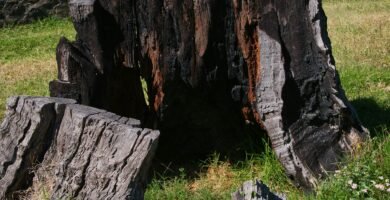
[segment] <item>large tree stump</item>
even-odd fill
[[[159,132],[140,128],[140,121],[123,117],[98,109],[75,104],[73,100],[50,98],[15,97],[8,100],[8,108],[6,117],[0,129],[0,199],[17,198],[17,192],[26,189],[32,185],[34,173],[47,175],[54,184],[51,189],[48,183],[52,199],[142,199],[146,185],[148,172],[157,144]],[[39,176],[34,179],[34,184],[39,184]]]
[[[159,121],[162,132],[161,148],[178,146],[177,137],[182,145],[175,152],[203,149],[213,150],[214,145],[227,138],[236,138],[241,129],[232,125],[243,121],[255,123],[266,131],[271,140],[274,150],[289,176],[299,185],[309,188],[317,184],[317,180],[336,168],[339,160],[367,137],[369,133],[360,123],[353,109],[346,99],[336,70],[326,26],[326,18],[320,0],[300,1],[296,0],[264,1],[230,0],[143,0],[135,1],[71,0],[69,4],[71,14],[77,33],[77,40],[71,43],[63,39],[58,46],[59,81],[51,84],[52,96],[76,95],[79,102],[105,109],[126,116],[142,119],[143,125],[151,127]],[[145,80],[148,90],[147,99],[143,93],[141,79]],[[243,117],[236,117],[238,107]],[[211,112],[207,115],[195,114],[201,112]],[[229,115],[233,120],[225,121]],[[75,74],[76,79],[68,79]]]

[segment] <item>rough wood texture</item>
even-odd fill
[[[62,37],[57,47],[56,56],[57,54],[58,76],[58,80],[51,82],[49,86],[50,88],[51,96],[54,96],[64,98],[71,98],[88,105],[92,104],[90,97],[94,95],[94,85],[96,81],[97,75],[97,71],[89,61],[83,57],[81,53],[74,47],[70,43],[67,39],[63,38]]]
[[[46,155],[43,165],[50,166],[54,166],[55,174],[55,184],[51,199],[143,199],[143,194],[146,187],[146,176],[157,145],[158,131],[154,131],[140,128],[139,120],[137,121],[122,117],[100,110],[78,105],[73,105],[67,107],[57,136],[50,153]]]
[[[232,194],[232,200],[285,200],[287,199],[285,195],[284,195],[279,194],[271,192],[267,185],[265,185],[262,181],[256,180],[254,181],[248,181],[244,182],[241,188],[237,191],[233,193]]]
[[[242,119],[235,116],[235,107],[239,107],[245,120],[261,127],[268,133],[275,151],[287,173],[298,185],[309,188],[317,184],[317,180],[337,168],[337,162],[344,154],[352,151],[354,147],[368,136],[368,132],[360,123],[353,109],[348,102],[341,87],[332,54],[330,41],[327,34],[326,19],[320,0],[301,1],[297,0],[263,1],[231,0],[218,1],[214,0],[151,0],[135,1],[71,0],[69,4],[71,14],[77,33],[77,42],[67,43],[70,54],[59,53],[57,59],[62,62],[60,74],[74,68],[82,74],[91,69],[96,71],[95,75],[84,77],[72,83],[79,87],[81,82],[93,83],[91,88],[85,88],[80,91],[59,88],[53,92],[54,96],[73,92],[80,95],[79,101],[123,115],[141,119],[146,126],[153,126],[156,116],[161,121],[162,135],[162,146],[177,146],[173,139],[180,138],[183,144],[183,150],[211,149],[224,138],[234,138],[239,131],[222,132],[223,126],[215,127],[218,121],[231,114],[235,120],[224,123],[228,125],[239,123]],[[200,108],[218,108],[210,117],[196,114]],[[148,98],[143,97],[140,76],[146,81],[148,89]],[[179,131],[176,121],[184,121],[186,133]],[[65,63],[78,56],[82,58],[70,65]],[[213,138],[203,142],[200,138],[209,138],[210,133]],[[83,59],[89,65],[86,69]],[[188,113],[189,115],[181,115],[176,113]],[[188,131],[187,140],[183,139]],[[196,141],[189,145],[192,138]],[[217,134],[207,130],[216,130]],[[230,126],[235,130],[240,128]]]
[[[15,97],[8,100],[8,109],[6,117],[0,129],[0,199],[18,197],[14,195],[16,191],[27,189],[33,182],[33,169],[37,169],[39,174],[52,174],[51,180],[54,184],[51,193],[51,199],[142,199],[146,185],[148,171],[157,145],[159,132],[140,128],[140,121],[123,117],[101,110],[85,106],[77,105],[71,100],[52,98]]]
[[[31,184],[33,176],[31,171],[36,163],[41,162],[45,153],[50,145],[53,137],[54,129],[58,116],[60,116],[66,104],[71,104],[76,102],[71,100],[48,98],[37,98],[20,96],[22,97],[12,97],[7,100],[7,112],[5,118],[0,127],[0,199],[9,198],[15,192],[19,190],[25,189]]]

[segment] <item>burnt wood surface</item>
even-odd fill
[[[318,180],[337,168],[338,161],[368,136],[368,132],[361,124],[344,94],[332,55],[332,50],[327,31],[327,22],[320,0],[301,1],[297,0],[264,1],[231,0],[136,0],[132,1],[116,0],[111,1],[97,0],[70,0],[69,9],[77,34],[77,40],[73,42],[62,39],[57,50],[57,58],[59,65],[59,79],[51,83],[51,96],[73,97],[82,103],[114,112],[120,115],[140,119],[145,127],[159,127],[162,131],[160,151],[172,155],[182,154],[184,158],[192,153],[206,153],[219,148],[234,148],[230,145],[245,135],[241,128],[245,123],[254,124],[267,132],[275,152],[290,177],[300,186],[310,188],[316,185]],[[148,89],[144,94],[143,81]]]
[[[8,100],[7,113],[0,129],[0,199],[18,199],[21,192],[35,184],[46,184],[46,191],[50,193],[51,199],[143,199],[144,191],[146,187],[148,171],[157,146],[159,132],[140,128],[140,121],[116,115],[103,110],[75,104],[74,100],[56,98],[34,97],[13,97]],[[43,175],[48,179],[42,180],[34,174]],[[51,181],[52,185],[44,181]]]

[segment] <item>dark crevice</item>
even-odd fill
[[[3,172],[4,173],[0,174],[0,176],[2,179],[7,171],[8,167],[14,163],[16,159],[18,150],[18,149],[17,145],[13,150],[13,154],[11,160],[7,161],[3,163]]]
[[[322,1],[318,1],[319,4],[318,7],[319,12],[318,12],[313,20],[319,20],[320,26],[322,31],[321,32],[322,39],[324,43],[326,48],[327,48],[327,52],[326,52],[330,57],[330,61],[332,65],[336,65],[335,60],[333,56],[332,50],[332,46],[330,38],[328,34],[328,24],[327,22],[328,20],[322,5]]]
[[[299,119],[301,114],[301,110],[304,104],[304,102],[301,96],[299,88],[293,77],[291,70],[291,58],[289,53],[284,42],[280,30],[280,26],[278,29],[279,39],[282,50],[282,54],[284,59],[284,63],[285,81],[282,91],[282,95],[283,103],[282,113],[283,125],[286,130],[294,123]]]
[[[31,126],[31,119],[28,119],[28,121],[26,127],[23,128],[23,136],[19,139],[18,144],[21,144],[25,138],[27,134],[27,133],[29,130]]]
[[[122,116],[143,119],[145,108],[144,99],[138,63],[139,52],[138,47],[136,17],[136,13],[131,14],[132,22],[124,27],[122,20],[129,20],[127,19],[117,18],[104,8],[99,1],[95,1],[94,8],[93,18],[89,19],[89,24],[82,24],[76,25],[76,29],[85,30],[85,32],[78,30],[79,37],[89,41],[83,51],[89,52],[90,56],[88,56],[99,72],[100,73],[87,72],[82,74],[81,81],[88,80],[86,83],[81,83],[86,87],[80,89],[83,91],[88,90],[92,91],[85,98],[92,100],[87,104],[91,106],[104,109]],[[86,32],[90,29],[96,29],[96,33],[88,36]],[[81,46],[77,44],[83,44],[82,40],[78,39],[75,44]],[[134,12],[135,10],[134,5],[127,5]],[[96,76],[95,80],[89,81],[92,76]],[[92,45],[93,49],[89,50],[86,48]],[[92,83],[93,85],[87,84]]]
[[[229,157],[231,161],[238,161],[245,158],[246,153],[250,153],[261,152],[261,138],[265,135],[258,125],[250,125],[246,124],[241,112],[241,104],[233,102],[229,90],[224,90],[216,83],[204,88],[192,88],[179,80],[173,82],[166,83],[166,91],[165,105],[169,105],[164,110],[164,115],[160,124],[159,129],[161,133],[154,166],[155,171],[162,174],[167,169],[162,165],[170,165],[170,168],[177,169],[183,166],[190,169],[194,174],[199,170],[199,166],[195,166],[193,162],[201,160],[206,160],[212,154],[216,152],[222,156],[220,158]]]
[[[132,156],[136,148],[138,141],[142,141],[143,138],[140,139],[141,131],[139,131],[135,134],[137,134],[137,137],[133,144],[129,153],[124,159],[124,160],[123,164],[119,167],[119,171],[121,171],[125,168],[128,163],[128,159]],[[118,182],[118,179],[121,173],[117,173],[117,176],[115,178],[115,184],[113,188],[113,191],[111,192],[115,193],[116,191],[117,186]]]
[[[155,97],[158,92],[157,88],[153,85],[153,65],[149,57],[145,56],[147,57],[139,57],[140,61],[139,61],[141,66],[140,77],[144,79],[146,83],[147,89],[148,100],[147,104],[150,106],[145,106],[145,108],[143,118],[139,118],[141,121],[141,127],[150,128],[154,129],[157,128],[158,115],[159,113],[154,110],[155,98]]]
[[[23,111],[26,103],[26,100],[29,98],[27,97],[22,100],[22,105],[20,110]],[[16,124],[19,124],[20,120],[22,120],[22,113],[20,113],[19,116],[18,121],[17,119]],[[17,110],[17,108],[14,109]]]
[[[54,127],[56,120],[56,113],[54,109],[55,103],[45,105],[42,109],[42,113],[45,113],[40,115],[41,121],[38,125],[39,129],[35,130],[31,133],[33,137],[31,141],[29,141],[27,148],[21,156],[23,156],[22,161],[18,170],[17,174],[20,174],[21,176],[15,179],[11,185],[9,191],[15,192],[15,194],[6,194],[6,196],[12,196],[12,198],[20,198],[18,191],[24,191],[31,187],[33,182],[33,179],[35,175],[33,170],[38,164],[42,163],[43,159],[49,148],[48,143],[51,143],[52,138],[50,134],[54,134]],[[32,121],[30,119],[27,124],[23,129],[23,137],[19,139],[18,144],[21,144],[26,136],[30,130],[32,125]],[[15,147],[14,152],[15,160],[18,153],[18,147]],[[25,99],[22,104],[25,105],[26,101]],[[9,163],[14,165],[14,160],[13,163]]]

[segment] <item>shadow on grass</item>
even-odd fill
[[[217,157],[221,161],[226,161],[233,165],[239,162],[245,161],[246,153],[251,154],[264,152],[264,148],[262,144],[262,140],[267,138],[266,133],[257,125],[249,123],[244,119],[242,112],[242,106],[240,102],[235,102],[231,97],[231,89],[235,83],[228,83],[222,80],[203,86],[195,88],[190,87],[181,80],[174,80],[174,81],[166,83],[163,112],[159,126],[160,133],[159,146],[156,153],[153,166],[154,172],[165,177],[173,177],[183,175],[179,174],[184,170],[188,176],[188,179],[197,178],[200,172],[204,171],[206,166]]]
[[[267,135],[258,125],[247,125],[242,127],[243,134],[241,139],[237,140],[235,145],[230,146],[228,151],[221,151],[217,150],[211,151],[207,154],[192,155],[186,158],[188,159],[181,159],[173,161],[162,160],[159,158],[158,151],[153,163],[153,177],[149,177],[160,179],[180,177],[184,178],[187,180],[194,180],[198,178],[200,174],[206,171],[209,165],[217,159],[217,162],[226,162],[234,166],[240,163],[244,163],[250,156],[259,155],[265,152],[267,147],[272,145],[271,144]]]
[[[370,130],[372,138],[373,137],[378,136],[378,134],[384,134],[380,132],[382,131],[390,128],[390,109],[380,105],[372,98],[362,98],[351,101],[352,104],[356,110],[360,119],[364,126]]]
[[[372,138],[380,135],[387,134],[390,129],[390,109],[383,105],[378,104],[374,98],[362,98],[351,101],[351,102],[364,126],[370,130]],[[265,151],[265,147],[263,141],[268,141],[268,138],[265,132],[258,127],[254,126],[244,126],[242,131],[248,133],[241,136],[243,136],[242,140],[238,141],[236,146],[231,146],[231,151],[222,153],[222,152],[215,151],[221,161],[227,161],[233,165],[245,161],[248,155],[254,154],[258,155]],[[210,160],[216,156],[210,155],[201,155],[203,156],[189,158],[182,162],[164,162],[158,159],[154,160],[154,172],[155,178],[168,178],[179,177],[184,169],[187,180],[195,179],[199,177],[199,173],[205,170]]]

